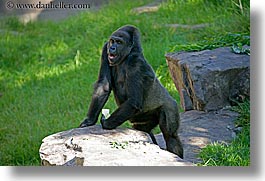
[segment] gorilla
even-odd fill
[[[167,150],[178,155],[179,157],[183,158],[183,148],[180,140],[178,136],[179,119],[179,113],[176,101],[169,95],[168,91],[164,88],[156,77],[154,71],[144,58],[140,42],[140,34],[138,29],[134,26],[130,25],[126,25],[113,32],[108,41],[103,46],[101,58],[101,64],[98,79],[94,86],[94,90],[92,98],[86,118],[80,125],[79,127],[86,127],[96,124],[100,113],[112,90],[118,107],[107,119],[102,114],[101,121],[102,129],[113,129],[119,126],[123,123],[128,120],[132,123],[133,128],[142,131],[147,132],[150,136],[155,144],[157,143],[153,134],[152,133],[152,129],[158,125],[163,134],[167,146]]]

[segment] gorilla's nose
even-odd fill
[[[115,52],[116,54],[116,47],[110,47],[110,53],[114,54]]]

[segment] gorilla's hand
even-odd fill
[[[104,114],[102,114],[100,121],[103,129],[106,129],[105,122],[106,122],[106,118]]]
[[[95,124],[95,122],[90,120],[89,118],[85,118],[83,122],[79,125],[79,129],[80,128],[91,126]]]

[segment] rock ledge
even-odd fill
[[[98,125],[84,128],[77,128],[57,133],[44,138],[39,151],[42,165],[47,166],[97,166],[192,166],[193,164],[183,160],[176,155],[161,149],[157,145],[153,144],[149,136],[143,132],[126,128],[119,128],[112,130],[104,130]]]

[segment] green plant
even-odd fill
[[[111,148],[121,149],[119,148],[124,149],[128,146],[129,143],[126,141],[127,142],[123,142],[121,143],[117,142],[113,141],[115,142],[110,142]]]
[[[248,100],[246,100],[242,103],[238,103],[238,105],[232,108],[232,110],[238,112],[240,115],[236,121],[236,126],[245,127],[250,127],[250,101]]]
[[[234,53],[239,54],[245,54],[250,55],[250,48],[247,48],[243,47],[242,43],[236,43],[238,44],[234,44],[231,48]]]
[[[188,51],[199,51],[207,49],[211,50],[219,47],[230,46],[235,53],[243,53],[250,54],[250,51],[246,49],[243,48],[243,45],[250,45],[250,38],[249,33],[224,33],[226,34],[222,34],[216,35],[212,37],[208,37],[201,41],[193,44],[183,45],[176,45],[170,50],[171,52],[183,50]]]

